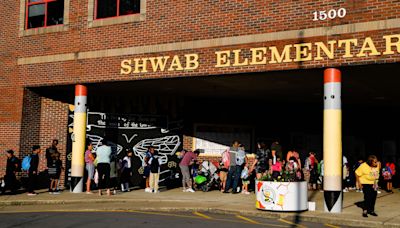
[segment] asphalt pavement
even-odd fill
[[[288,220],[284,219],[271,219],[246,216],[238,214],[226,215],[227,214],[204,213],[195,211],[191,213],[185,212],[170,212],[172,213],[158,212],[130,211],[84,212],[46,212],[36,211],[38,212],[10,213],[0,213],[1,227],[5,228],[18,227],[41,228],[50,226],[63,228],[80,227],[91,228],[114,227],[128,227],[163,228],[167,227],[182,228],[200,228],[207,227],[230,228],[241,228],[246,227],[250,228],[267,227],[285,228],[290,227],[310,228],[325,227],[336,227],[329,224],[306,222],[295,224]]]
[[[167,213],[174,214],[200,212],[198,213],[224,214],[231,217],[238,215],[254,218],[266,219],[270,222],[276,220],[282,219],[288,222],[294,224],[300,224],[308,222],[335,227],[351,226],[356,227],[400,227],[400,194],[397,188],[393,194],[383,192],[378,195],[376,210],[379,216],[365,218],[361,217],[362,210],[356,205],[363,200],[363,194],[355,192],[344,193],[343,212],[339,214],[325,213],[323,207],[323,192],[309,192],[309,201],[316,202],[316,211],[312,211],[293,213],[284,213],[256,210],[255,205],[255,195],[233,194],[223,194],[217,191],[188,193],[184,193],[181,189],[164,189],[158,194],[147,193],[140,189],[135,189],[128,193],[121,193],[111,196],[100,196],[96,194],[88,195],[84,193],[75,194],[65,191],[58,195],[49,194],[46,190],[41,190],[37,196],[28,196],[24,194],[0,196],[0,213],[32,213],[36,212],[45,213],[59,213],[110,212],[115,213],[115,211],[132,213],[132,211]]]

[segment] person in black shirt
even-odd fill
[[[251,173],[255,168],[256,173],[256,177],[257,179],[261,179],[261,177],[265,175],[266,171],[269,170],[269,166],[268,162],[270,151],[267,147],[265,143],[261,142],[257,144],[257,149],[256,158],[249,172]]]
[[[57,152],[52,154],[52,159],[51,166],[48,167],[48,172],[51,182],[50,180],[49,193],[52,194],[59,194],[59,192],[57,188],[58,180],[59,182],[62,166],[62,162],[60,159],[60,153]]]
[[[37,175],[38,175],[39,155],[41,152],[40,146],[39,145],[35,145],[32,147],[32,151],[30,165],[28,172],[28,196],[33,196],[38,194],[34,192],[36,181]]]
[[[53,153],[57,153],[58,151],[57,147],[58,143],[58,141],[59,140],[55,139],[52,141],[52,145],[48,148],[46,149],[46,153],[47,167],[50,167],[52,164],[52,155]]]
[[[11,192],[11,194],[15,194],[17,189],[17,184],[16,173],[20,168],[20,163],[18,158],[14,156],[14,151],[12,150],[9,150],[8,149],[7,154],[6,174],[4,178],[5,182],[5,186],[2,193],[4,194],[6,190],[10,190]]]

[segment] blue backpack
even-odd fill
[[[29,156],[24,157],[22,161],[21,168],[23,171],[28,171],[30,167],[31,157],[32,156],[27,155]]]

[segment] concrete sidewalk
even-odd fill
[[[217,191],[206,192],[184,193],[180,189],[166,190],[158,194],[145,193],[141,188],[127,193],[119,193],[113,196],[99,196],[96,194],[91,195],[85,194],[73,194],[68,192],[64,192],[59,195],[51,195],[44,191],[40,194],[36,196],[28,196],[25,194],[10,196],[0,196],[0,212],[44,211],[45,210],[57,211],[102,210],[134,210],[157,211],[190,211],[194,210],[199,211],[219,213],[239,213],[245,215],[260,217],[281,218],[295,222],[300,220],[305,221],[324,223],[335,225],[342,225],[360,227],[400,227],[400,192],[397,190],[392,194],[385,193],[379,194],[376,205],[376,211],[379,216],[364,218],[361,216],[362,210],[353,203],[355,203],[363,200],[363,194],[354,192],[344,193],[344,206],[343,213],[339,214],[332,214],[324,213],[323,208],[323,193],[319,192],[309,192],[309,201],[316,201],[316,211],[310,211],[299,213],[282,213],[262,211],[255,209],[255,195],[231,194],[223,194]]]

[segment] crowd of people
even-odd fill
[[[281,144],[276,140],[269,148],[265,142],[258,143],[254,161],[250,164],[244,145],[238,141],[234,141],[231,147],[224,151],[218,164],[215,164],[215,172],[217,176],[217,187],[221,192],[235,194],[239,193],[250,194],[249,185],[252,180],[291,181],[307,181],[309,190],[318,190],[323,191],[324,161],[318,159],[318,155],[313,152],[309,152],[307,157],[302,159],[300,153],[295,150],[291,150],[284,154]],[[121,192],[130,192],[130,183],[132,175],[132,161],[133,151],[128,149],[120,159],[112,161],[112,148],[106,142],[98,146],[95,152],[91,142],[87,142],[87,148],[84,155],[86,175],[86,194],[93,194],[91,190],[94,182],[97,186],[98,194],[102,195],[104,190],[108,196],[114,194],[117,187],[115,183],[111,183],[111,178],[117,176]],[[351,165],[343,155],[343,193],[353,190],[357,192],[363,192],[366,204],[363,213],[365,217],[369,214],[375,216],[374,208],[376,196],[380,192],[378,187],[379,179],[386,184],[381,186],[388,192],[393,192],[393,179],[396,174],[396,167],[394,163],[389,161],[383,167],[376,156],[370,155],[365,163],[362,159]],[[14,195],[19,187],[15,173],[22,171],[26,171],[28,178],[26,190],[29,196],[38,195],[35,191],[35,185],[37,181],[39,162],[39,155],[42,151],[39,145],[34,145],[30,154],[21,161],[14,154],[12,150],[7,151],[7,161],[6,174],[1,181],[2,194],[8,190]],[[200,169],[198,162],[200,150],[190,151],[184,150],[177,155],[180,160],[179,167],[181,172],[183,192],[194,192],[199,187],[194,179]],[[149,146],[143,162],[143,176],[145,184],[145,192],[152,193],[159,193],[159,183],[161,159],[154,147]],[[45,155],[49,182],[49,194],[60,194],[60,175],[64,169],[57,146],[59,141],[55,139],[45,151]],[[117,165],[110,165],[113,161]]]

